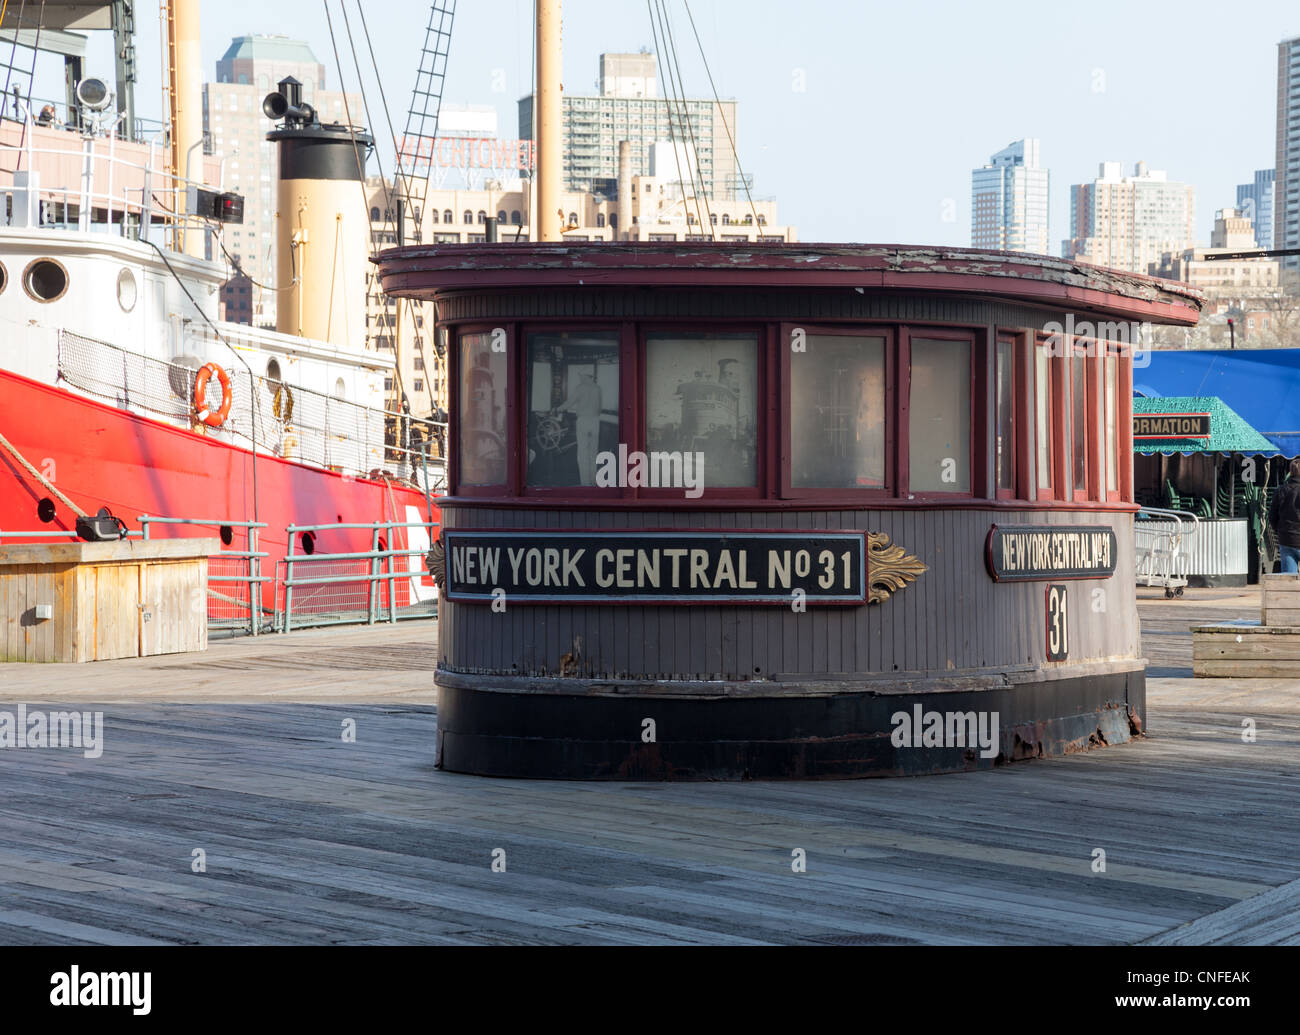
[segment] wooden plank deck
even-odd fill
[[[588,784],[483,779],[433,769],[432,624],[222,642],[195,659],[162,658],[84,666],[0,666],[0,709],[46,704],[105,711],[105,749],[97,760],[72,749],[0,750],[0,944],[304,943],[749,944],[1110,944],[1148,941],[1299,944],[1300,828],[1293,816],[1300,785],[1300,681],[1151,680],[1148,739],[1092,753],[955,776],[822,783]],[[1143,629],[1167,623],[1166,668],[1190,667],[1190,634],[1179,652],[1173,626],[1201,620],[1210,604],[1143,603]],[[1241,741],[1242,718],[1256,720],[1257,742]],[[807,852],[807,873],[791,872],[791,852]],[[192,852],[206,852],[206,873],[191,872]],[[356,721],[356,743],[339,737],[346,719]],[[1106,873],[1091,870],[1097,848],[1106,851]],[[490,868],[497,848],[505,850],[506,873]]]

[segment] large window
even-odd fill
[[[506,484],[507,455],[507,351],[492,349],[493,335],[485,332],[461,335],[460,368],[460,424],[459,483],[466,486],[496,486]]]
[[[1118,428],[1118,372],[1119,360],[1117,355],[1110,353],[1105,357],[1105,384],[1106,414],[1105,437],[1106,473],[1106,493],[1108,497],[1119,492],[1119,460],[1120,454]]]
[[[999,496],[1009,496],[1013,492],[1015,483],[1015,462],[1016,454],[1014,408],[1014,343],[1011,339],[999,338],[996,345],[995,420],[995,464],[996,488]]]
[[[616,453],[619,442],[619,334],[612,331],[589,333],[534,333],[527,336],[528,415],[527,428],[526,484],[539,487],[596,486],[597,457],[601,452]]]
[[[970,407],[971,341],[915,337],[911,341],[911,388],[909,402],[909,487],[912,492],[944,492],[969,493],[971,489]]]
[[[651,332],[646,338],[645,371],[646,392],[645,435],[647,452],[692,453],[703,460],[702,483],[705,490],[757,486],[757,433],[758,339],[755,333],[688,334]]]
[[[1077,351],[1070,357],[1070,405],[1072,474],[1071,479],[1072,488],[1077,497],[1080,493],[1086,497],[1088,489],[1089,401],[1087,386],[1087,372],[1088,356],[1081,351]]]
[[[1040,344],[1035,350],[1035,392],[1036,458],[1038,498],[1051,498],[1054,481],[1053,419],[1051,359],[1045,346]]]
[[[882,336],[808,334],[802,352],[792,355],[789,366],[790,396],[791,485],[795,487],[840,488],[884,488],[886,481],[886,339]]]

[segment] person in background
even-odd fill
[[[56,112],[52,104],[46,104],[42,109],[37,118],[37,124],[41,126],[50,126],[54,124],[56,120]]]
[[[1281,560],[1281,573],[1300,574],[1300,457],[1291,460],[1288,480],[1274,493],[1269,509],[1269,522],[1276,532]]]

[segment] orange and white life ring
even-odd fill
[[[229,377],[224,369],[217,364],[209,363],[199,369],[196,376],[194,391],[195,420],[214,428],[218,427],[224,423],[229,414],[232,402]],[[206,389],[209,381],[215,373],[222,388],[222,398],[220,407],[215,411],[210,410],[206,401]]]

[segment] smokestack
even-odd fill
[[[631,170],[631,145],[629,141],[619,141],[618,156],[618,231],[614,240],[630,239],[630,230],[632,223]]]
[[[277,331],[360,349],[365,339],[365,283],[370,250],[370,227],[364,194],[357,182],[364,179],[364,159],[374,140],[367,132],[336,124],[322,126],[310,105],[301,102],[299,83],[290,76],[264,101],[263,110],[271,118],[283,118],[283,124],[266,135],[278,145],[279,171],[275,225],[277,253],[276,285],[283,289],[277,309]]]
[[[203,133],[199,0],[170,0],[166,34],[171,51],[170,68],[171,163],[173,176],[202,182]],[[178,247],[189,255],[201,258],[205,255],[205,234],[200,224],[179,231]],[[180,209],[186,206],[185,191],[181,191],[177,203]]]
[[[561,184],[562,166],[561,159],[562,101],[561,0],[536,0],[537,89],[536,98],[538,145],[536,235],[538,241],[562,241]]]

